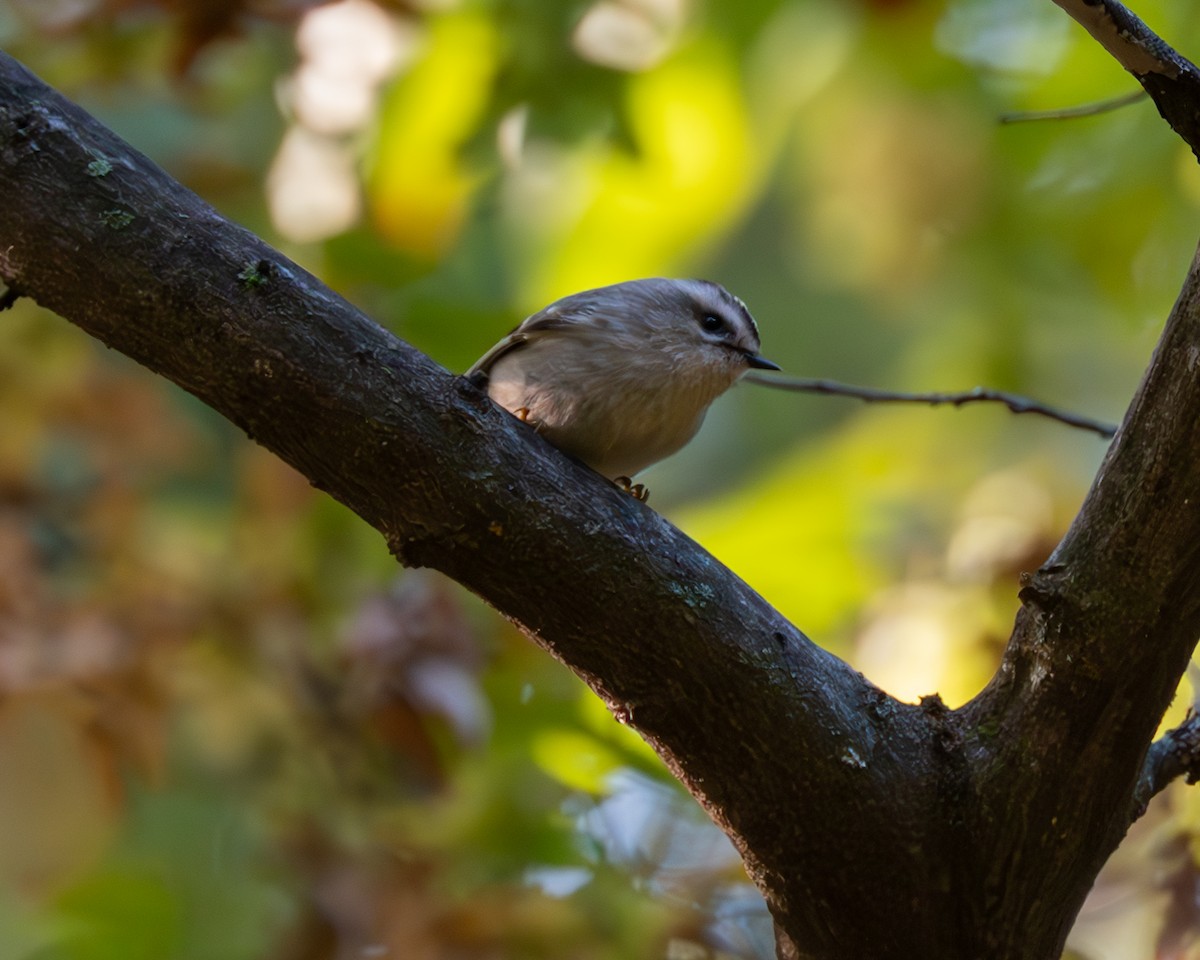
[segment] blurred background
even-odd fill
[[[1003,114],[1077,106],[1133,91],[1135,83],[1049,0],[336,0],[0,0],[0,45],[231,217],[250,227],[451,371],[461,371],[521,318],[560,294],[648,274],[711,277],[742,296],[759,319],[765,354],[795,374],[896,389],[1006,388],[1101,419],[1120,420],[1195,249],[1200,199],[1197,164],[1147,101],[1090,118],[1001,125]],[[769,958],[770,922],[730,847],[652,756],[577,680],[470,595],[430,573],[400,571],[376,533],[193,399],[24,300],[0,318],[0,960],[612,958]],[[999,409],[881,408],[742,385],[718,402],[694,444],[645,475],[654,507],[707,547],[813,637],[904,700],[937,690],[953,705],[970,698],[993,672],[1016,610],[1017,574],[1042,562],[1071,519],[1106,448],[1095,436]],[[1071,939],[1074,957],[1197,957],[1196,799],[1182,786],[1160,797],[1106,870]],[[1150,0],[1135,9],[1186,55],[1200,49],[1200,9]]]

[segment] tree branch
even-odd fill
[[[1200,780],[1200,715],[1190,709],[1185,720],[1152,744],[1147,753],[1134,795],[1134,804],[1131,822],[1144,814],[1151,799],[1165,789],[1172,781],[1185,776],[1188,784],[1193,784]]]
[[[1195,260],[1146,375],[1077,518],[1045,566],[1023,580],[1022,607],[1000,670],[985,691],[961,711],[964,722],[982,738],[973,754],[971,783],[980,798],[975,829],[987,838],[980,845],[997,898],[1009,898],[1007,878],[1040,861],[1047,869],[1039,881],[1045,897],[1020,905],[1015,926],[997,945],[1014,951],[1031,929],[1043,929],[1053,921],[1047,903],[1069,891],[1080,906],[1088,890],[1075,884],[1082,864],[1096,871],[1123,837],[1149,743],[1186,667],[1200,631],[1200,467],[1200,385],[1190,367],[1200,348],[1200,266]],[[1024,813],[1018,822],[998,808],[1002,789],[1023,798]],[[1099,776],[1087,771],[1095,763],[1105,772]]]
[[[1065,120],[1090,117],[1117,110],[1144,100],[1148,94],[1143,90],[1137,90],[1130,93],[1100,101],[1077,106],[1046,110],[1005,112],[998,117],[998,122],[1003,125],[1032,122]]]
[[[1200,159],[1200,110],[1195,109],[1200,100],[1200,70],[1166,43],[1141,20],[1117,0],[1053,0],[1080,24],[1127,70],[1139,81],[1154,101],[1161,114]]]
[[[797,957],[820,957],[855,943],[878,958],[907,955],[913,943],[935,948],[948,935],[933,918],[947,908],[942,893],[916,909],[893,894],[923,872],[926,850],[939,848],[933,729],[919,708],[893,701],[786,621],[746,585],[653,511],[553,448],[461,377],[455,377],[365,317],[293,263],[217,213],[83,112],[0,53],[0,280],[201,398],[377,528],[402,563],[439,569],[482,596],[591,685],[620,720],[637,728],[737,844],[783,930],[805,948]],[[876,901],[870,921],[829,904]],[[829,868],[849,861],[871,866],[866,872]],[[906,802],[913,815],[898,818],[887,808]],[[891,952],[867,949],[887,940],[898,944]]]
[[[780,953],[801,960],[847,957],[1012,960],[1056,956],[1094,876],[1124,832],[1146,750],[1200,631],[1200,385],[1189,365],[1200,352],[1200,277],[1194,264],[1150,369],[1075,524],[1049,562],[1024,583],[1021,611],[1001,669],[986,691],[961,710],[950,711],[934,696],[915,706],[896,702],[786,622],[749,588],[654,512],[556,451],[472,387],[387,333],[261,241],[232,225],[82,112],[0,54],[0,280],[194,393],[375,526],[401,561],[440,569],[480,594],[587,681],[621,720],[636,727],[735,840],[782,930]],[[1129,62],[1184,76],[1160,50],[1136,44]]]
[[[1105,439],[1111,439],[1118,428],[1114,425],[1059,409],[1013,393],[980,387],[958,392],[899,392],[849,385],[829,380],[774,376],[752,372],[743,377],[745,381],[775,389],[850,397],[871,403],[915,403],[935,406],[948,404],[957,407],[976,402],[996,402],[1004,404],[1012,413],[1040,415],[1073,427],[1093,432]]]

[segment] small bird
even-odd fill
[[[630,481],[637,473],[680,449],[696,434],[711,403],[751,368],[778,370],[778,365],[760,356],[757,325],[743,302],[716,283],[704,280],[652,278],[628,281],[563,297],[529,317],[474,364],[465,376],[485,387],[492,400],[531,425],[550,442],[644,500],[645,488]]]

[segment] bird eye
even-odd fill
[[[705,331],[714,333],[723,330],[725,326],[724,321],[718,317],[710,314],[703,316],[700,320],[700,325]]]

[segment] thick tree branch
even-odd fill
[[[558,452],[460,377],[454,377],[359,313],[294,264],[217,213],[12,60],[0,54],[0,279],[204,400],[380,530],[400,561],[440,569],[477,592],[583,677],[623,721],[637,727],[738,844],[783,928],[815,958],[856,943],[864,950],[884,940],[937,947],[948,935],[933,918],[945,910],[944,893],[917,910],[893,893],[924,875],[927,850],[939,847],[936,788],[934,731],[919,708],[896,703],[790,625],[735,576],[650,509]],[[831,906],[861,898],[877,902],[871,921]],[[895,802],[909,812],[898,818],[885,808]],[[871,864],[866,876],[845,864]]]
[[[1058,896],[1073,896],[1080,905],[1088,890],[1076,884],[1081,866],[1097,871],[1124,834],[1147,747],[1185,669],[1200,632],[1200,538],[1200,383],[1194,375],[1192,358],[1200,354],[1200,269],[1195,260],[1153,361],[1084,504],[1062,543],[1043,567],[1025,580],[1022,608],[1001,668],[987,689],[960,713],[980,741],[972,757],[972,786],[979,792],[978,831],[990,826],[984,846],[996,898],[1010,898],[1009,878],[1034,862],[1043,863],[1043,897],[1022,905],[1010,937],[1021,939],[1053,922],[1046,905]],[[1024,802],[1024,816],[1002,822],[1001,785]],[[1086,772],[1093,763],[1105,771],[1101,777]],[[1015,950],[1015,940],[995,945]]]
[[[1200,384],[1191,368],[1200,351],[1200,282],[1194,265],[1149,372],[1075,524],[1050,561],[1024,584],[1022,609],[1001,671],[975,702],[953,712],[932,696],[916,707],[898,703],[813,644],[711,557],[649,509],[555,451],[470,386],[378,327],[279,254],[226,221],[77,108],[0,54],[0,279],[200,397],[379,529],[402,562],[441,569],[483,596],[590,683],[620,718],[641,732],[739,845],[783,931],[780,954],[802,958],[1051,958],[1056,954],[1096,873],[1126,828],[1147,745],[1188,659],[1200,621]],[[1131,63],[1168,63],[1144,48]]]

